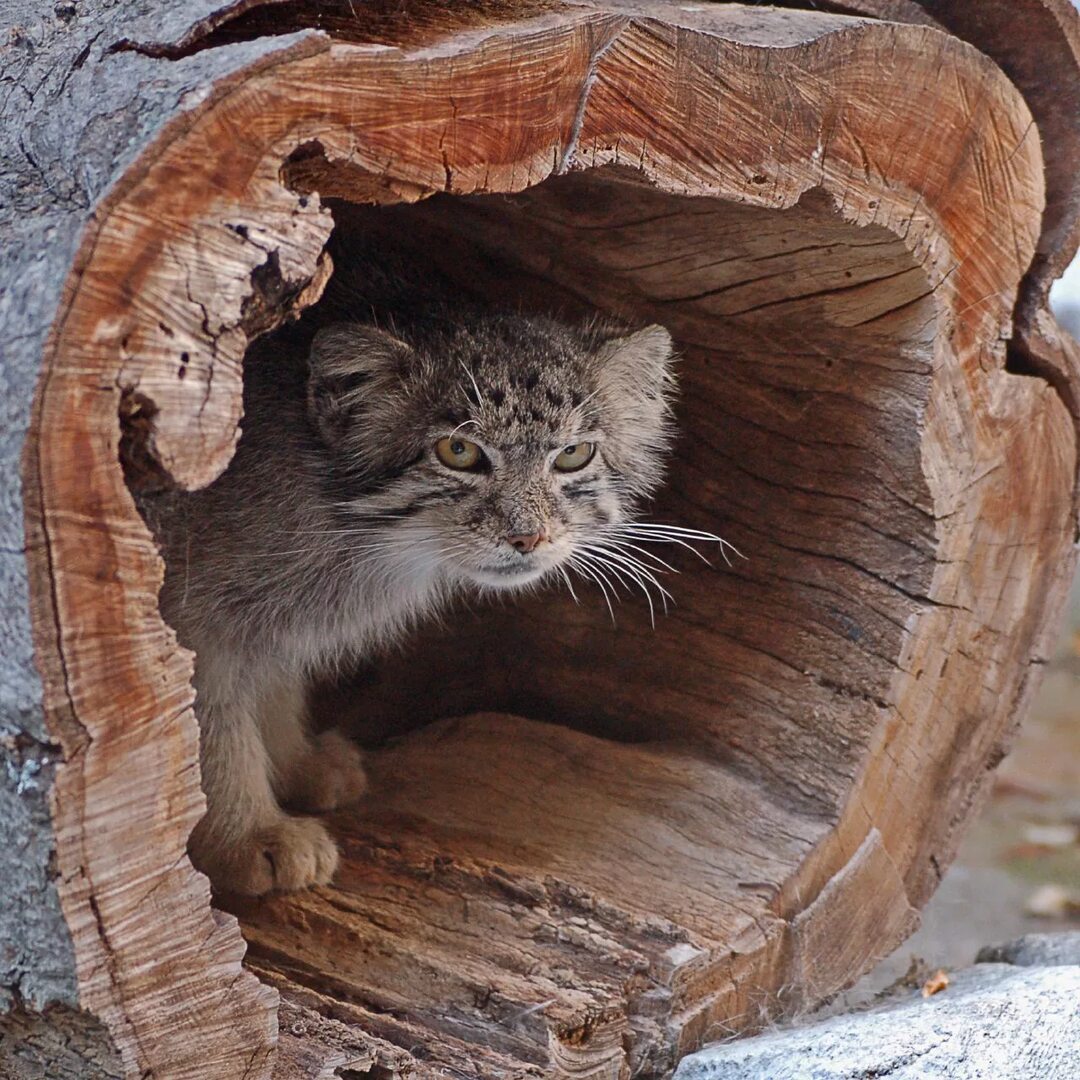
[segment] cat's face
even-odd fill
[[[309,404],[312,419],[350,483],[345,485],[344,512],[358,523],[357,546],[369,545],[375,568],[381,563],[488,588],[518,588],[574,563],[591,543],[601,542],[604,529],[627,519],[639,498],[650,493],[661,479],[671,433],[668,402],[672,388],[672,343],[667,331],[656,325],[627,335],[607,327],[571,328],[550,320],[506,315],[474,317],[464,325],[412,332],[410,344],[365,325],[341,324],[320,331],[311,350]]]

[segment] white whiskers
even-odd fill
[[[731,543],[714,534],[700,530],[646,522],[628,522],[575,532],[575,549],[565,562],[568,566],[600,588],[613,622],[615,621],[613,600],[620,600],[619,584],[629,591],[639,588],[648,602],[651,626],[656,626],[656,599],[666,615],[669,601],[674,604],[674,598],[656,575],[679,572],[672,564],[642,545],[667,543],[677,545],[690,551],[707,564],[712,565],[709,559],[695,547],[694,543],[719,543],[721,556],[730,567],[729,550],[740,558],[746,558]],[[578,602],[568,574],[560,567],[559,572],[574,600]]]
[[[720,543],[720,552],[728,566],[732,565],[727,553],[728,549],[739,558],[747,558],[732,544],[718,535],[704,531],[663,524],[643,522],[628,522],[623,524],[604,527],[601,532],[621,536],[633,537],[640,543],[673,543],[688,549],[705,562],[711,565],[710,560],[690,544],[691,541]]]
[[[577,552],[567,559],[567,564],[579,573],[595,582],[602,591],[613,623],[615,622],[614,610],[607,586],[611,582],[604,583],[608,580],[600,576],[582,560],[582,552]]]

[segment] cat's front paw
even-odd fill
[[[309,752],[295,766],[287,794],[287,805],[310,812],[326,812],[357,801],[367,791],[367,780],[359,747],[339,731],[329,730],[312,739]]]
[[[206,870],[216,888],[222,891],[246,895],[258,896],[273,891],[293,891],[330,882],[338,865],[338,850],[326,827],[316,819],[283,815],[274,824],[251,834],[232,845],[227,854]]]

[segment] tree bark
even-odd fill
[[[1035,685],[1074,564],[1077,352],[1046,310],[1046,289],[1076,245],[1080,204],[1071,164],[1080,122],[1051,100],[1078,101],[1075,19],[1062,0],[1024,0],[1038,35],[1010,38],[1002,4],[975,21],[961,3],[864,0],[822,12],[637,0],[443,3],[80,4],[20,15],[3,54],[0,304],[5,334],[0,452],[0,751],[0,1069],[14,1076],[94,1074],[169,1077],[663,1077],[701,1040],[752,1030],[833,994],[906,936],[949,861]],[[360,734],[402,736],[374,754],[371,804],[336,821],[345,857],[334,887],[220,910],[184,852],[201,810],[190,662],[156,609],[162,567],[127,485],[204,486],[226,467],[238,434],[243,357],[249,341],[315,304],[332,268],[322,251],[333,227],[423,251],[469,291],[570,314],[596,307],[669,326],[682,351],[679,449],[657,518],[721,532],[748,556],[729,570],[678,559],[677,608],[651,630],[646,612],[546,596],[520,609],[461,617],[478,659],[463,672],[433,636],[322,698]]]

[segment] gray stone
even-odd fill
[[[999,945],[983,947],[976,957],[977,963],[1004,963],[1021,966],[1045,966],[1080,965],[1080,930],[1051,933],[1035,933],[1026,935]]]
[[[708,1048],[683,1060],[673,1080],[865,1080],[872,1077],[901,1080],[1073,1080],[1080,1075],[1080,966],[1016,967],[1000,964],[981,964],[954,974],[947,989],[925,1000],[917,990],[871,1011],[836,1017],[804,1027],[776,1031],[753,1038]]]

